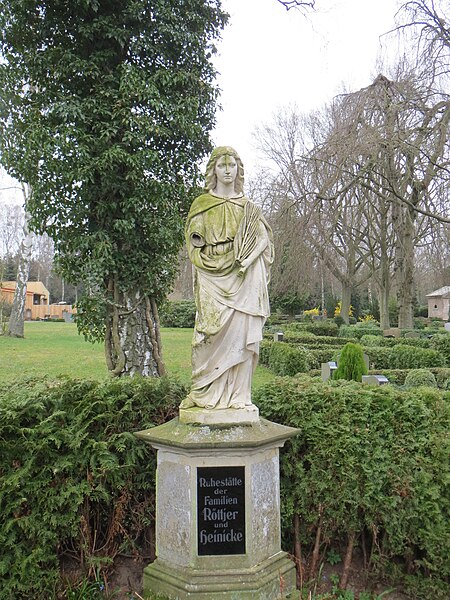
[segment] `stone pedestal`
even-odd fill
[[[152,598],[158,595],[172,599],[225,600],[277,600],[281,591],[288,593],[295,589],[295,565],[280,548],[279,449],[289,437],[295,436],[298,430],[275,424],[263,419],[246,425],[211,425],[183,423],[177,418],[168,423],[136,434],[140,438],[157,449],[156,551],[157,559],[144,570],[144,598]]]

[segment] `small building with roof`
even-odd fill
[[[449,320],[450,298],[450,286],[445,286],[426,295],[428,303],[428,318],[438,318],[447,321]]]
[[[26,321],[35,320],[42,320],[63,319],[68,322],[72,321],[73,316],[76,312],[76,308],[66,302],[62,302],[55,304],[50,304],[50,295],[48,290],[42,282],[28,281],[27,286],[24,317]],[[16,281],[5,281],[0,283],[0,301],[11,304],[13,303],[16,286]]]

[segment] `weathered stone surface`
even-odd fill
[[[280,552],[267,560],[251,569],[239,568],[231,569],[226,567],[229,560],[222,557],[215,557],[215,564],[211,564],[209,569],[182,568],[174,571],[172,566],[159,560],[144,569],[144,594],[147,599],[152,600],[156,597],[185,600],[185,599],[204,600],[277,600],[281,598],[281,589],[285,594],[295,590],[295,570],[294,565],[284,552]]]
[[[165,424],[135,433],[137,437],[157,448],[165,447],[192,449],[206,449],[221,448],[225,449],[246,448],[256,448],[277,443],[280,448],[288,438],[292,437],[298,433],[297,429],[277,424],[262,418],[252,425],[216,427],[205,425],[196,425],[181,423],[178,417]]]
[[[252,599],[275,600],[279,598],[281,577],[286,592],[295,590],[295,566],[281,549],[279,485],[279,449],[288,438],[298,433],[297,429],[279,425],[263,419],[254,424],[245,426],[213,427],[180,423],[179,419],[174,419],[168,423],[139,433],[136,435],[158,449],[157,472],[157,560],[144,571],[144,592],[148,599],[160,594],[168,598],[208,600],[248,600]],[[212,486],[206,505],[212,504],[218,516],[218,536],[216,550],[222,551],[220,534],[231,531],[233,523],[224,520],[237,518],[235,491],[229,489],[236,483],[228,479],[219,481],[221,473],[241,473],[244,486],[240,509],[245,511],[240,523],[245,529],[245,553],[204,554],[199,552],[202,536],[198,523],[204,524],[204,515],[198,513],[198,500],[199,486]],[[207,473],[215,474],[210,480],[201,480]]]
[[[211,410],[242,409],[252,405],[251,392],[251,379],[258,357],[263,325],[269,313],[268,285],[270,268],[273,261],[273,237],[272,232],[259,207],[243,194],[243,165],[234,148],[225,146],[214,149],[208,163],[206,177],[207,192],[196,198],[192,204],[186,222],[185,235],[187,252],[195,271],[195,298],[197,310],[192,349],[192,386],[189,394],[179,406],[184,410],[201,407]],[[189,419],[189,423],[203,413],[193,412]],[[238,422],[242,422],[242,416],[235,412]],[[188,421],[187,413],[183,413],[182,420]]]
[[[180,408],[179,413],[179,419],[181,423],[209,425],[229,425],[236,424],[241,425],[257,423],[259,419],[259,409],[253,404],[241,409],[234,409],[230,408],[224,409],[217,409],[213,410],[196,407],[185,409]]]

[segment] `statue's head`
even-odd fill
[[[215,172],[215,167],[218,160],[224,156],[232,156],[235,160],[238,166],[236,178],[234,184],[235,193],[242,193],[244,184],[244,166],[237,152],[231,146],[221,146],[215,148],[211,154],[207,164],[205,176],[205,191],[215,190],[217,184],[217,180]]]

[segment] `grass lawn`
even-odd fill
[[[75,324],[56,322],[25,322],[25,339],[0,336],[0,382],[10,380],[25,375],[47,375],[51,376],[66,375],[77,378],[87,378],[102,379],[108,376],[104,355],[103,344],[93,344],[86,342],[82,336],[78,335]],[[184,384],[189,385],[191,368],[190,357],[192,330],[188,329],[162,328],[163,356],[169,374],[177,376]],[[271,380],[274,376],[265,368],[258,365],[253,382],[256,387]]]

